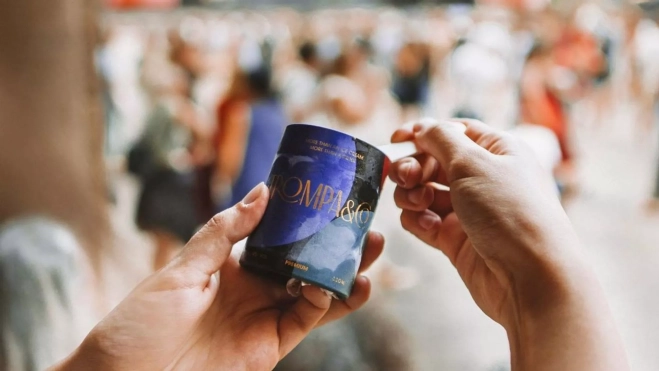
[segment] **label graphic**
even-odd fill
[[[372,222],[384,176],[387,159],[384,154],[371,145],[342,133],[323,128],[306,125],[292,125],[287,128],[267,182],[270,192],[270,198],[263,220],[249,238],[240,263],[247,268],[274,273],[284,277],[292,277],[330,290],[345,299],[350,293],[358,269],[367,232]]]

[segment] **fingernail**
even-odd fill
[[[402,184],[401,185],[405,186],[407,182],[407,179],[411,170],[411,164],[407,163],[405,163],[400,166],[399,171],[399,180],[400,180]]]
[[[252,203],[258,199],[262,192],[264,183],[262,182],[255,187],[246,195],[242,201],[243,205],[248,205]]]
[[[419,217],[418,221],[420,226],[425,230],[430,230],[434,228],[440,221],[439,217],[436,215],[426,212]]]
[[[426,189],[424,186],[423,188],[412,190],[412,191],[408,193],[408,200],[414,204],[420,204],[423,200],[425,195]]]
[[[370,280],[369,279],[367,276],[363,275],[359,275],[356,279],[357,282],[358,280],[361,285],[368,284]]]

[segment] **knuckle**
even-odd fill
[[[396,188],[394,191],[394,199],[397,204],[401,202],[405,198],[404,196],[406,191],[404,188],[400,187],[396,187]]]
[[[243,202],[239,202],[234,206],[234,210],[238,213],[243,213],[247,212],[250,208],[249,205],[244,204]]]
[[[460,179],[466,177],[472,176],[474,171],[474,162],[473,158],[468,156],[464,154],[457,154],[450,162],[447,171],[449,175],[452,179]]]
[[[429,126],[426,130],[425,136],[431,137],[432,138],[436,140],[441,140],[444,138],[445,134],[442,128],[438,124],[434,124],[436,125]]]
[[[225,230],[223,229],[225,229],[227,225],[226,216],[226,210],[225,212],[219,213],[212,217],[207,224],[207,226],[213,229]]]

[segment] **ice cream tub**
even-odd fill
[[[340,300],[349,297],[359,267],[368,232],[373,220],[390,162],[382,151],[364,141],[340,132],[311,125],[297,124],[288,126],[283,137],[266,184],[269,188],[269,201],[264,215],[259,225],[249,237],[240,260],[241,265],[250,270],[278,277],[284,282],[292,280],[317,286],[330,292]]]

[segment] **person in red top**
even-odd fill
[[[567,132],[567,116],[562,103],[557,93],[550,83],[551,71],[554,65],[551,51],[547,46],[535,46],[530,53],[522,75],[521,88],[521,120],[525,123],[540,125],[549,129],[557,136],[561,149],[563,162],[569,163],[572,159],[572,154],[569,147]]]

